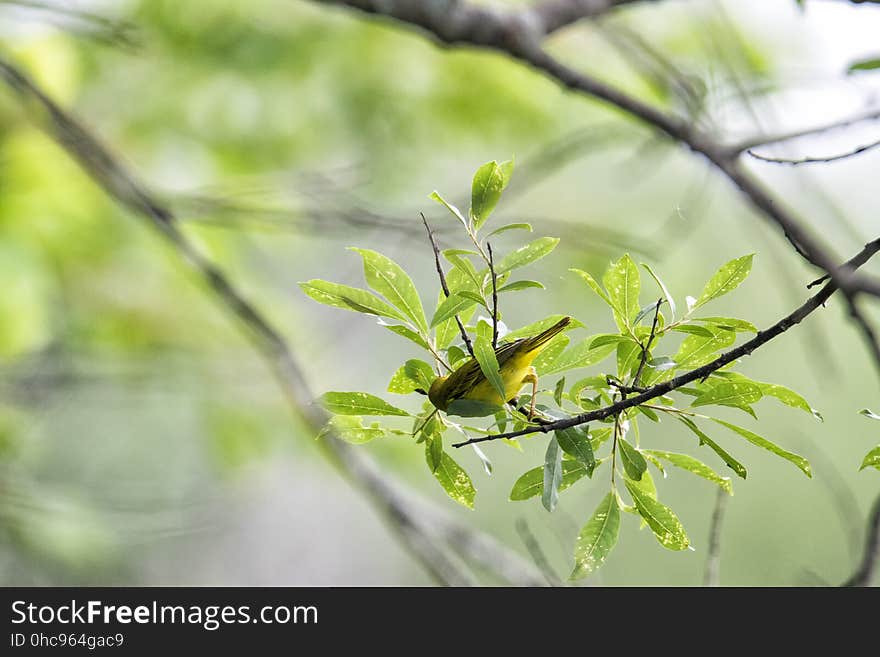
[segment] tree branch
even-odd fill
[[[754,351],[799,323],[826,302],[838,288],[831,280],[820,291],[791,313],[743,344],[723,354],[712,362],[651,387],[633,397],[626,398],[603,408],[537,426],[530,426],[521,430],[470,439],[453,445],[458,448],[468,444],[508,438],[513,438],[538,432],[547,433],[603,419],[666,394],[684,385],[707,377],[717,370],[742,357],[750,355]],[[865,245],[862,251],[839,269],[846,270],[857,267],[880,250],[880,238]]]
[[[877,562],[880,558],[880,496],[878,496],[874,503],[868,519],[864,552],[861,564],[853,574],[842,586],[849,587],[862,587],[870,585],[876,569]]]
[[[440,251],[431,229],[424,214],[420,213],[423,222],[425,227],[433,250],[436,268],[441,284],[442,289],[446,298],[450,297],[450,292],[440,260]],[[472,343],[462,322],[458,314],[456,314],[455,319],[459,329],[462,338],[471,357],[475,359]]]
[[[155,228],[202,278],[217,301],[239,321],[258,350],[272,367],[294,414],[315,434],[325,426],[328,418],[325,412],[313,402],[314,397],[291,350],[283,337],[239,291],[227,277],[189,241],[179,229],[175,215],[149,192],[101,142],[61,108],[11,63],[0,58],[0,79],[12,89],[31,118],[69,154],[111,198]],[[506,570],[498,575],[512,582],[515,572],[519,583],[529,582],[540,586],[542,576],[536,569],[493,539],[435,513],[432,519],[422,519],[425,514],[411,502],[413,495],[399,491],[388,482],[386,475],[358,449],[336,438],[331,434],[318,442],[326,457],[344,475],[367,494],[367,498],[381,513],[415,559],[440,583],[450,585],[465,585],[473,583],[472,577],[451,560],[443,545],[453,534],[470,537],[470,544],[493,547],[499,563],[504,563]]]
[[[493,350],[497,348],[498,334],[498,303],[497,278],[494,266],[494,257],[491,245],[487,240],[486,245],[488,253],[488,263],[492,286],[492,346]]]
[[[703,585],[709,587],[718,587],[720,578],[720,565],[721,531],[728,495],[723,489],[719,488],[717,492],[716,499],[711,519],[708,549],[703,581]]]
[[[880,139],[873,142],[859,146],[849,151],[829,156],[807,157],[791,159],[792,158],[780,158],[763,155],[755,152],[751,149],[745,151],[752,157],[763,162],[795,166],[806,164],[819,163],[829,163],[857,156],[880,146]]]

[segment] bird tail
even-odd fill
[[[525,352],[533,352],[542,348],[553,338],[564,330],[572,321],[572,317],[566,316],[561,319],[555,324],[539,334],[529,338],[525,338]]]

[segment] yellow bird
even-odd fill
[[[428,396],[432,404],[438,409],[446,411],[451,402],[458,399],[466,399],[485,402],[500,406],[516,397],[523,385],[532,383],[532,395],[529,420],[533,417],[535,409],[535,396],[537,389],[537,373],[531,364],[540,352],[546,347],[550,340],[565,329],[571,322],[571,317],[566,316],[554,325],[537,335],[498,346],[495,351],[501,378],[504,384],[505,399],[500,398],[497,390],[486,378],[476,360],[471,358],[449,375],[437,378],[431,385]]]

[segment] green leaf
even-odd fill
[[[462,313],[475,305],[475,301],[471,298],[467,298],[460,292],[451,295],[440,304],[431,320],[430,328],[433,328],[445,321],[454,318],[455,315]]]
[[[710,338],[714,337],[714,333],[710,330],[701,326],[682,324],[671,328],[671,330],[689,334],[701,336]]]
[[[552,436],[548,442],[545,458],[543,474],[542,504],[548,512],[552,512],[556,507],[558,500],[558,494],[562,479],[562,452],[555,436]]]
[[[535,359],[532,364],[539,376],[558,371],[554,366],[556,360],[563,352],[568,345],[570,340],[567,335],[561,334],[553,338]]]
[[[488,310],[488,305],[485,299],[481,294],[468,290],[460,290],[457,294],[473,302],[482,306]]]
[[[877,445],[866,454],[859,469],[860,471],[868,467],[873,467],[876,469],[880,470],[880,445]]]
[[[328,392],[318,398],[317,402],[329,412],[341,415],[363,415],[376,416],[380,415],[401,416],[411,416],[408,412],[393,406],[376,396],[362,392]]]
[[[880,416],[870,410],[866,408],[864,408],[859,411],[859,414],[874,420],[880,420]]]
[[[491,161],[480,167],[473,177],[470,216],[474,223],[474,231],[478,230],[486,221],[497,204],[503,191],[509,182],[513,164],[510,160],[499,165],[496,161]]]
[[[715,376],[735,381],[739,381],[752,384],[759,387],[764,396],[769,396],[775,398],[784,404],[794,408],[800,409],[812,415],[821,421],[822,417],[801,395],[781,385],[756,381],[752,380],[745,376],[735,372],[723,371],[719,371],[714,374]]]
[[[439,463],[436,468],[432,470],[433,475],[452,499],[466,507],[473,509],[476,491],[471,479],[465,470],[459,466],[447,453],[442,452]],[[426,445],[426,458],[433,458],[427,456],[428,448]],[[432,463],[429,461],[429,469]]]
[[[322,304],[362,313],[391,318],[406,321],[406,317],[400,312],[368,291],[361,289],[317,279],[313,279],[305,283],[299,283],[300,287],[308,296]]]
[[[746,429],[722,420],[715,418],[709,418],[713,421],[735,432],[753,444],[777,455],[793,463],[810,478],[812,478],[811,467],[807,459],[784,449],[772,442]]]
[[[442,463],[443,447],[442,435],[438,433],[427,433],[427,439],[425,445],[425,449],[426,461],[431,472],[435,473]]]
[[[363,424],[363,418],[359,416],[334,416],[327,423],[317,436],[320,438],[331,435],[353,444],[363,444],[371,441],[377,438],[387,437],[388,433],[384,428],[378,427],[365,427]]]
[[[582,270],[575,268],[570,268],[569,271],[573,272],[580,276],[599,297],[609,306],[614,310],[618,311],[614,304],[606,293],[590,274]]]
[[[734,290],[750,274],[754,253],[730,261],[721,267],[711,278],[694,304],[693,308],[699,307],[710,301]]]
[[[596,462],[587,431],[583,428],[579,427],[572,427],[555,431],[555,435],[558,445],[565,453],[584,464],[588,472],[591,473],[595,467]]]
[[[738,332],[746,332],[757,333],[758,329],[750,322],[740,319],[724,317],[702,317],[693,319],[692,321],[698,321],[718,326],[718,327]]]
[[[416,344],[429,351],[430,350],[425,340],[415,331],[406,326],[398,325],[391,325],[382,323],[381,325],[389,330],[410,340]]]
[[[559,238],[547,237],[541,237],[506,255],[496,267],[496,274],[499,275],[513,269],[521,267],[531,263],[549,254],[556,246],[559,242]]]
[[[613,492],[609,492],[599,505],[586,525],[582,528],[576,541],[574,557],[575,565],[569,579],[573,580],[582,578],[590,574],[600,567],[616,543],[618,538],[620,519],[617,497]]]
[[[429,198],[436,201],[448,209],[462,224],[466,230],[470,230],[467,221],[459,209],[445,200],[437,191],[433,191]]]
[[[601,334],[588,339],[591,350],[608,344],[615,344],[623,342],[632,342],[633,338],[628,335],[612,334]]]
[[[744,479],[747,477],[747,471],[745,467],[716,443],[697,427],[695,423],[687,417],[679,416],[676,417],[698,437],[700,445],[706,445],[711,449],[739,476]]]
[[[732,484],[730,478],[720,476],[711,468],[695,458],[685,454],[656,450],[647,450],[645,455],[650,455],[660,459],[666,460],[676,467],[683,469],[714,483],[723,489],[729,494],[733,495]]]
[[[669,306],[671,315],[670,321],[674,321],[676,312],[676,306],[673,298],[664,284],[658,276],[648,264],[642,263],[642,265],[654,280],[662,292]]]
[[[625,479],[625,484],[631,496],[638,512],[652,530],[659,543],[665,548],[676,551],[686,549],[689,545],[689,540],[680,521],[671,509],[648,495],[629,479]]]
[[[513,487],[509,497],[510,501],[523,501],[543,494],[543,487],[544,467],[537,467],[528,471],[518,478]],[[570,460],[562,460],[562,478],[558,489],[559,493],[565,490],[581,479],[589,474],[587,469],[580,461]]]
[[[557,406],[561,407],[562,403],[565,385],[565,377],[563,377],[557,381],[554,391],[554,400]]]
[[[432,368],[428,363],[418,359],[410,359],[396,371],[388,385],[387,391],[396,394],[409,394],[420,388],[427,392],[436,376]]]
[[[621,462],[628,477],[635,481],[640,481],[647,468],[647,464],[644,458],[635,447],[623,438],[618,438],[618,445],[620,449]]]
[[[572,369],[588,367],[604,360],[615,349],[611,343],[594,349],[588,340],[584,340],[567,349],[540,369],[541,374],[553,374]]]
[[[857,61],[850,64],[847,69],[847,73],[851,74],[856,72],[880,69],[880,57],[873,57],[866,59]]]
[[[754,416],[750,405],[762,399],[763,393],[759,386],[749,382],[737,381],[726,381],[704,391],[692,402],[691,406],[696,407],[715,404],[739,408]]]
[[[452,294],[462,288],[462,284],[472,283],[474,287],[463,287],[477,292],[481,286],[481,278],[474,265],[469,259],[460,257],[455,250],[446,250],[443,253],[447,260],[452,264],[454,269],[446,279]],[[461,274],[460,279],[455,278],[451,275],[456,271]]]
[[[520,338],[533,336],[538,334],[549,328],[559,322],[566,315],[556,314],[520,328],[507,334],[504,339],[506,343]],[[573,318],[571,322],[564,330],[568,331],[575,328],[580,328],[585,325]]]
[[[485,323],[478,324],[476,339],[473,342],[474,355],[480,366],[482,373],[498,393],[502,401],[506,401],[506,397],[505,386],[499,370],[500,370],[496,356],[491,341],[491,328]]]
[[[533,231],[531,224],[527,223],[512,223],[500,227],[489,233],[486,237],[486,239],[493,236],[498,235],[504,232],[511,230],[525,230],[529,232]]]
[[[633,341],[618,343],[616,347],[617,359],[618,379],[625,380],[638,365],[640,361],[642,352],[639,344]]]
[[[690,335],[682,341],[678,351],[673,358],[677,365],[676,369],[693,369],[712,361],[716,356],[717,352],[733,344],[736,333],[719,328],[713,328],[713,337],[709,338],[704,336]]]
[[[530,280],[519,280],[521,281],[516,281],[503,286],[497,289],[497,294],[525,289],[534,288],[545,289],[545,286],[541,282]]]
[[[622,332],[632,326],[632,321],[639,311],[640,276],[636,266],[629,255],[625,255],[616,262],[612,263],[603,276],[603,284],[613,307],[615,311],[615,321]]]
[[[449,403],[446,411],[447,415],[463,417],[485,417],[496,414],[502,407],[485,401],[469,399],[455,399]]]
[[[458,362],[468,358],[468,354],[461,348],[457,346],[451,346],[447,351],[448,362],[451,366],[455,367]]]
[[[381,294],[393,305],[400,310],[420,328],[423,333],[427,333],[427,324],[422,304],[416,288],[411,279],[399,265],[389,258],[375,251],[353,247],[349,249],[360,254],[363,259],[365,277],[370,287]]]

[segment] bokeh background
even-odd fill
[[[316,390],[366,390],[381,395],[400,362],[419,353],[368,318],[316,305],[296,284],[317,277],[362,287],[360,259],[345,246],[372,247],[398,260],[414,277],[426,301],[436,299],[437,281],[417,213],[424,210],[447,247],[462,246],[450,216],[426,197],[435,188],[451,199],[466,199],[474,169],[487,160],[516,157],[517,170],[492,222],[531,221],[537,233],[562,237],[561,246],[529,273],[548,287],[519,293],[516,305],[501,306],[511,328],[556,312],[572,313],[593,333],[612,329],[611,318],[567,269],[576,266],[597,274],[625,251],[658,270],[681,304],[727,259],[756,252],[753,276],[713,310],[767,326],[802,302],[813,274],[705,163],[620,113],[571,94],[499,54],[438,48],[411,31],[334,8],[290,0],[121,0],[71,3],[0,2],[0,37],[5,54],[98,134],[182,215],[186,230],[285,333]],[[0,583],[6,585],[88,584],[209,585],[427,585],[433,583],[360,494],[324,461],[310,434],[295,425],[270,372],[235,326],[166,244],[107,198],[2,89],[0,102]],[[687,111],[686,97],[700,102],[699,120],[726,140],[822,124],[879,105],[880,73],[845,74],[850,63],[879,53],[880,9],[839,2],[733,1],[651,3],[558,33],[548,45],[558,56],[664,108]],[[825,417],[824,423],[768,400],[758,406],[761,433],[812,460],[814,479],[729,433],[717,438],[749,467],[749,480],[736,480],[722,534],[722,585],[839,584],[853,569],[860,552],[867,508],[879,489],[877,471],[856,469],[880,432],[856,411],[877,405],[877,373],[839,303],[832,303],[746,361],[743,373],[798,389]],[[496,469],[487,477],[473,453],[456,453],[478,486],[476,511],[452,503],[425,469],[423,449],[400,437],[363,446],[390,478],[530,558],[514,525],[524,519],[559,575],[568,574],[574,537],[607,489],[603,476],[565,492],[554,515],[545,512],[538,501],[507,502],[512,482],[542,460],[543,440],[525,441],[523,454],[494,443],[485,448]],[[835,164],[795,168],[750,163],[845,258],[877,235],[879,150]],[[698,585],[702,579],[715,488],[682,472],[659,482],[661,497],[682,519],[696,551],[666,552],[631,516],[624,516],[619,544],[589,585]],[[777,155],[827,155],[877,139],[879,126],[867,123],[771,149]],[[649,429],[651,447],[696,453],[693,438],[668,422]],[[676,85],[658,68],[657,52],[680,70]],[[497,250],[517,246],[519,235],[498,239]],[[415,410],[419,400],[394,399]]]

